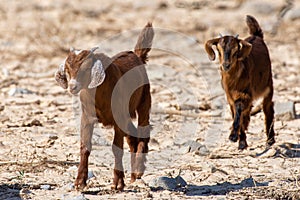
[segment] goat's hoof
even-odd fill
[[[235,133],[231,133],[229,137],[229,141],[230,140],[233,142],[237,142],[238,138],[238,135]]]
[[[116,190],[123,191],[125,186],[124,181],[123,179],[119,179],[116,183],[114,182],[111,188],[114,190]]]
[[[248,146],[246,141],[244,140],[240,141],[239,140],[239,144],[238,148],[239,150],[243,150],[247,148]]]
[[[115,190],[123,191],[121,190],[123,190],[125,185],[124,180],[124,172],[116,169],[114,169],[114,175],[113,184],[111,188]]]
[[[132,183],[136,181],[136,179],[139,179],[141,177],[138,177],[138,173],[131,173],[131,179],[130,183]]]
[[[268,147],[272,146],[275,142],[275,138],[274,137],[269,139],[268,139],[266,143],[267,148]]]
[[[82,190],[87,186],[86,181],[85,179],[81,179],[77,178],[75,181],[75,185],[74,183],[75,187],[75,189],[78,190]]]

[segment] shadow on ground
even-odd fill
[[[23,185],[17,184],[0,184],[0,199],[16,200],[20,200],[22,199],[20,195],[20,192],[23,187],[21,186]]]
[[[286,143],[284,143],[279,145],[280,149],[280,154],[284,156],[284,157],[293,158],[300,158],[300,144]]]
[[[229,193],[229,192],[241,190],[245,188],[255,187],[260,186],[268,186],[268,182],[256,182],[252,177],[245,179],[239,183],[233,184],[229,182],[218,183],[215,185],[205,185],[201,186],[193,185],[189,185],[187,188],[186,195],[189,196],[200,196],[219,195],[224,195]]]

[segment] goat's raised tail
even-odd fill
[[[134,49],[135,54],[139,57],[140,57],[143,63],[147,63],[146,62],[148,59],[148,53],[151,49],[153,39],[154,35],[154,31],[151,22],[148,22],[141,32],[137,41],[137,43]]]
[[[246,20],[247,26],[248,24],[250,34],[254,36],[257,36],[263,39],[263,32],[257,21],[253,16],[247,15]]]

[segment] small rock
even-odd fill
[[[67,184],[63,187],[66,191],[71,191],[75,189],[75,187],[74,183],[71,183],[71,182]]]
[[[87,198],[83,195],[85,194],[80,194],[80,195],[70,198],[70,200],[87,200]]]
[[[300,8],[294,10],[292,10],[287,14],[287,18],[291,20],[299,20],[300,18]]]
[[[4,77],[8,77],[10,74],[8,69],[4,68],[3,67],[2,72],[4,76]]]
[[[180,176],[175,177],[177,178],[172,178],[164,176],[163,176],[161,177],[160,177],[153,179],[149,182],[149,186],[153,188],[168,190],[175,190],[176,188],[185,187],[187,184],[185,180]]]
[[[167,190],[172,190],[176,189],[177,184],[175,179],[173,178],[171,178],[163,176],[164,177],[159,177],[154,179],[149,182],[149,186],[155,188],[159,188]]]
[[[276,102],[274,106],[275,114],[276,121],[277,120],[286,121],[290,120],[295,119],[295,107],[294,102]]]
[[[47,185],[40,185],[40,189],[46,190],[50,190],[51,189],[51,185],[45,184]]]
[[[95,177],[95,176],[92,170],[89,170],[88,173],[88,179],[90,179],[94,177]]]
[[[199,155],[204,156],[209,154],[210,153],[206,146],[202,144],[192,140],[190,140],[185,143],[184,144],[183,153],[193,152],[197,155]]]
[[[18,94],[33,94],[33,92],[27,89],[19,88],[13,88],[9,90],[8,95],[10,96],[14,96]]]

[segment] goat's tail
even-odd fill
[[[139,57],[140,57],[143,63],[147,63],[146,62],[148,59],[148,53],[151,49],[153,39],[154,35],[154,31],[151,22],[148,22],[141,32],[138,38],[136,45],[134,49],[135,54]]]
[[[263,32],[257,21],[253,16],[247,15],[246,20],[247,26],[248,24],[250,34],[254,36],[257,36],[263,39],[264,35],[263,37]]]

